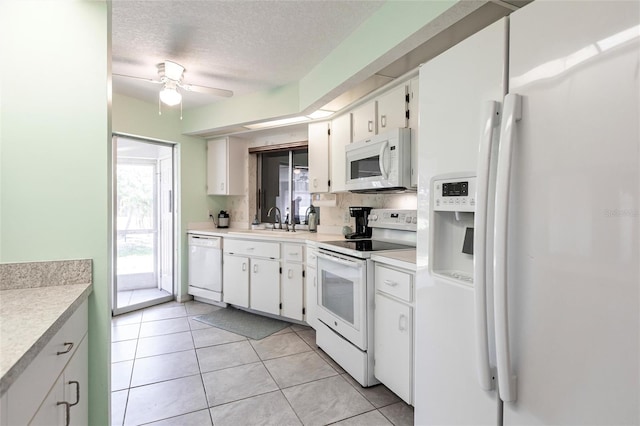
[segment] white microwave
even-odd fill
[[[352,192],[366,193],[371,192],[397,192],[404,191],[410,188],[411,158],[411,132],[409,128],[397,128],[361,141],[353,143],[345,147],[346,163],[346,189]]]

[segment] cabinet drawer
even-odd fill
[[[308,267],[317,268],[317,250],[307,248],[306,259],[306,264]]]
[[[304,246],[299,244],[283,244],[283,259],[286,261],[299,262],[303,262],[304,258]]]
[[[412,274],[376,264],[375,269],[375,283],[377,291],[383,292],[407,301],[412,303],[413,299],[412,295],[413,291],[413,278]]]
[[[224,253],[230,253],[244,255],[252,257],[261,257],[277,259],[280,257],[280,243],[259,241],[243,240],[225,239],[224,248]]]
[[[88,303],[84,301],[29,365],[20,375],[8,390],[8,424],[28,424],[56,380],[77,349],[88,329]],[[65,343],[73,343],[73,345],[65,345]]]

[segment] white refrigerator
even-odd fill
[[[534,1],[420,67],[420,113],[416,325],[415,382],[415,425],[535,425],[640,424],[640,3],[636,1]]]

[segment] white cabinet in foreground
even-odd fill
[[[376,262],[375,269],[375,284],[374,347],[375,361],[374,374],[377,379],[409,404],[413,404],[413,380],[414,322],[413,318],[414,306],[414,284],[415,276],[413,272],[403,270]]]
[[[0,419],[2,426],[27,424],[52,426],[57,425],[88,425],[88,305],[86,300],[62,326],[24,371],[20,375],[7,391],[2,400],[2,412]]]

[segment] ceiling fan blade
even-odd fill
[[[114,72],[113,76],[123,77],[133,79],[139,80],[155,84],[162,84],[162,81],[156,80],[153,79],[140,77],[127,75],[121,74],[115,74]]]
[[[182,84],[179,86],[188,91],[190,91],[218,96],[223,97],[233,97],[233,91],[215,88],[210,88],[210,87],[187,84]]]

